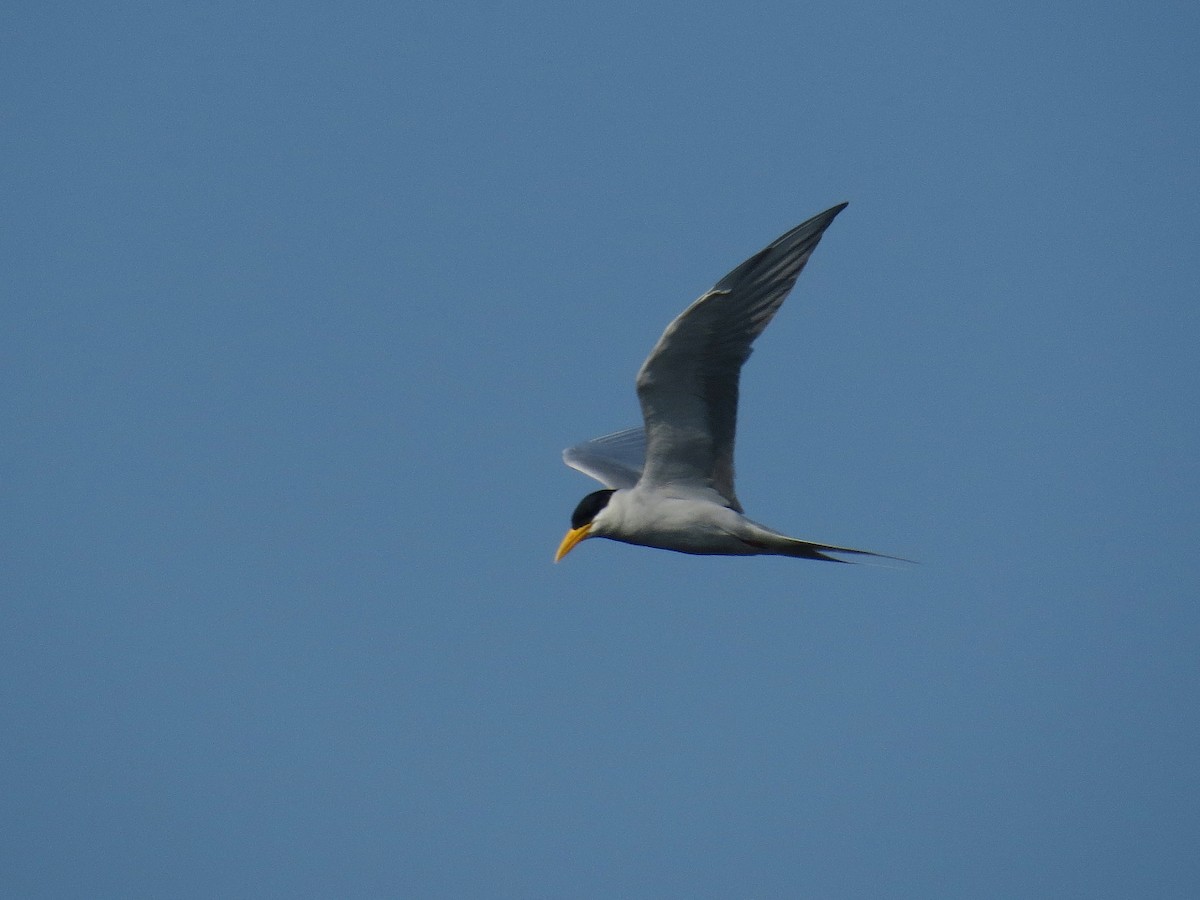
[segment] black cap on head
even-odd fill
[[[584,497],[577,506],[571,517],[571,529],[577,529],[592,522],[595,517],[608,503],[614,491],[613,489],[603,489],[592,493]]]

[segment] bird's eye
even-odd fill
[[[577,506],[571,517],[571,529],[577,529],[592,522],[595,517],[608,503],[615,490],[609,489],[604,489],[592,493],[584,497]]]

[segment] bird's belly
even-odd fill
[[[723,508],[713,508],[710,513],[697,519],[693,514],[695,510],[674,509],[669,501],[661,510],[661,514],[647,517],[638,523],[638,527],[632,533],[612,536],[616,539],[628,543],[698,555],[753,555],[763,552],[763,547],[739,538],[736,534],[741,518],[736,512]]]

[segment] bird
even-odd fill
[[[740,374],[755,341],[778,311],[829,225],[848,204],[843,202],[801,223],[732,270],[669,324],[637,373],[636,386],[644,425],[599,437],[562,451],[565,463],[602,483],[604,488],[588,494],[576,506],[567,532],[554,556],[556,564],[584,539],[597,538],[696,555],[772,555],[844,563],[849,561],[832,554],[889,558],[885,554],[793,538],[747,518],[734,490],[734,450]]]

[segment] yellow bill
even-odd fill
[[[582,540],[587,537],[592,526],[590,522],[580,527],[569,530],[560,545],[555,557],[555,563],[559,561]]]

